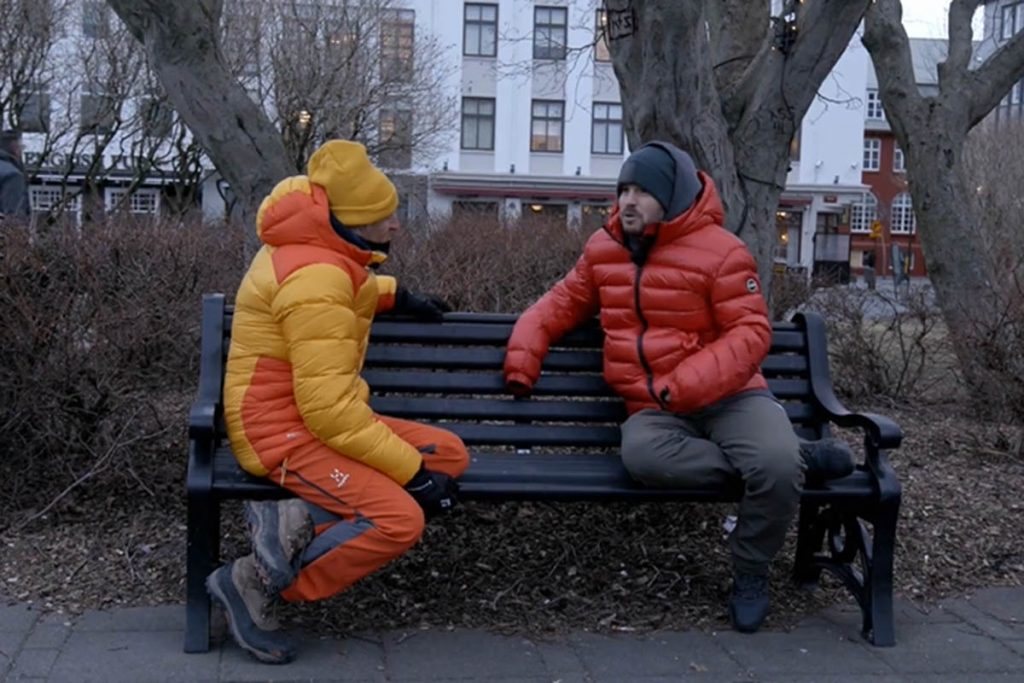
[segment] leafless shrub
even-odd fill
[[[409,286],[442,294],[456,309],[489,312],[520,312],[569,271],[577,260],[590,233],[569,227],[563,218],[527,217],[509,225],[502,225],[497,217],[481,216],[476,218],[467,216],[445,221],[422,233],[404,235],[394,248],[393,271]]]
[[[916,288],[898,296],[880,291],[841,287],[818,290],[805,308],[823,313],[828,328],[830,363],[834,384],[850,401],[871,403],[881,401],[906,402],[928,398],[938,389],[947,390],[951,383],[953,362],[948,336],[940,313],[931,302],[927,288]]]
[[[36,504],[75,482],[88,480],[90,471],[113,464],[125,474],[136,474],[132,466],[168,446],[167,434],[184,431],[180,413],[168,415],[166,402],[195,391],[200,293],[212,290],[234,290],[240,273],[242,239],[234,229],[190,223],[118,220],[84,225],[81,230],[30,231],[27,227],[11,225],[0,231],[0,435],[0,500],[15,507]]]

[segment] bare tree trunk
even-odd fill
[[[259,202],[278,181],[292,172],[280,135],[261,110],[249,97],[241,85],[232,78],[221,51],[218,38],[218,28],[224,0],[201,0],[197,2],[162,2],[158,0],[107,0],[109,4],[145,48],[151,65],[161,82],[173,106],[207,152],[220,173],[229,182],[245,222],[253,225]]]
[[[783,3],[798,19],[793,45],[775,44],[775,29],[769,26],[769,1],[709,0],[694,3],[671,0],[604,0],[609,14],[613,64],[622,94],[625,123],[631,148],[654,138],[672,141],[691,153],[697,163],[714,177],[726,209],[726,227],[743,238],[756,258],[766,291],[770,287],[776,231],[775,214],[788,170],[790,144],[819,87],[851,40],[870,0],[813,0]]]
[[[1002,367],[1005,355],[1019,354],[1019,349],[1005,348],[1003,316],[1011,296],[1009,273],[1001,273],[986,252],[977,230],[985,218],[978,212],[964,156],[968,132],[984,118],[1024,74],[1024,32],[1020,32],[997,49],[980,67],[971,69],[972,41],[971,19],[981,0],[953,0],[949,10],[949,48],[947,60],[939,65],[939,94],[926,97],[917,89],[908,38],[902,24],[902,6],[900,0],[876,0],[866,14],[864,42],[875,64],[883,105],[895,135],[906,156],[909,186],[929,273],[966,380],[979,406],[991,401],[993,381],[1000,382],[991,371]]]

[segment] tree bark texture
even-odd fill
[[[219,45],[218,28],[223,6],[223,0],[201,0],[190,2],[162,2],[158,0],[107,0],[109,4],[144,47],[151,66],[161,82],[173,106],[205,150],[220,173],[229,183],[241,216],[249,225],[254,224],[258,204],[279,180],[292,173],[280,134],[229,71]]]
[[[1005,43],[978,68],[970,69],[972,48],[971,19],[980,0],[954,0],[949,11],[949,57],[939,67],[939,94],[923,97],[915,82],[908,37],[902,26],[902,8],[900,0],[877,0],[867,12],[864,42],[875,64],[884,110],[907,161],[909,187],[928,271],[966,381],[980,402],[989,397],[994,379],[988,370],[1002,365],[995,355],[1021,351],[1001,348],[1000,339],[1005,312],[1019,292],[1013,292],[1011,274],[1000,271],[985,249],[978,231],[986,217],[978,213],[971,194],[978,190],[966,171],[965,156],[968,131],[986,116],[1016,81],[1024,77],[1024,32]]]
[[[844,52],[870,0],[811,0],[783,3],[798,19],[794,43],[784,47],[775,41],[777,22],[769,23],[769,1],[722,0],[679,2],[673,0],[604,0],[612,28],[610,47],[623,101],[625,125],[631,148],[654,139],[669,140],[693,154],[696,163],[714,178],[726,209],[726,227],[746,241],[757,261],[766,291],[770,288],[776,234],[775,214],[789,167],[789,146],[821,83]]]

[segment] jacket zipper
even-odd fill
[[[645,354],[643,346],[643,339],[649,327],[648,322],[641,309],[640,294],[640,286],[642,271],[642,265],[636,265],[636,281],[634,287],[634,299],[636,311],[641,324],[641,332],[637,339],[637,347],[639,359],[647,377],[647,387],[650,395],[657,405],[663,409],[667,408],[655,391],[653,370]]]

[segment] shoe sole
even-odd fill
[[[262,663],[273,664],[285,664],[291,662],[294,658],[294,652],[286,651],[277,656],[250,645],[242,635],[230,608],[230,599],[216,578],[222,570],[217,570],[207,578],[206,584],[207,590],[212,599],[223,609],[229,629],[236,644]],[[230,575],[227,582],[231,583]],[[242,601],[239,595],[237,600]]]
[[[263,515],[258,514],[252,504],[247,501],[244,507],[246,520],[252,542],[252,547],[256,563],[257,572],[268,594],[275,596],[292,584],[298,574],[297,557],[291,562],[285,555],[284,548],[274,540],[280,540],[278,530],[280,519],[276,504],[267,508],[274,511],[269,515],[273,518],[267,521]],[[308,515],[302,529],[297,532],[300,536],[300,547],[304,547],[312,540],[314,531],[312,520]]]

